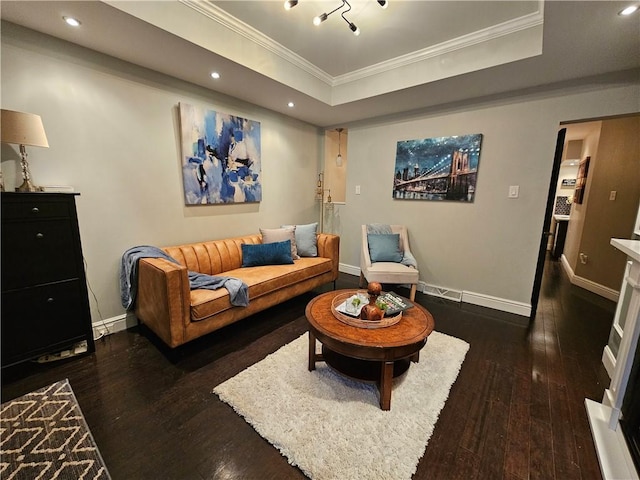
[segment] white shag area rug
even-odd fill
[[[289,463],[298,467],[312,480],[352,480],[380,479],[398,480],[411,478],[433,432],[436,423],[469,348],[469,344],[459,339],[433,331],[421,352],[419,363],[412,363],[406,374],[394,380],[390,411],[380,410],[377,386],[348,379],[336,373],[322,362],[317,362],[315,372],[308,371],[308,334],[303,335],[215,388],[213,392],[226,402],[287,458]]]

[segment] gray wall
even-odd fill
[[[2,24],[2,108],[36,113],[42,116],[50,148],[27,147],[33,180],[38,185],[71,185],[81,194],[77,199],[81,235],[89,283],[97,298],[102,318],[109,319],[125,313],[119,301],[118,271],[121,254],[131,246],[145,244],[161,246],[256,233],[260,227],[273,228],[285,223],[307,223],[318,219],[315,188],[323,134],[314,127],[275,113],[116,60],[15,26]],[[185,207],[181,177],[178,102],[190,103],[262,122],[263,202],[252,204]],[[20,182],[17,147],[2,145],[2,168],[6,188],[11,189]],[[93,322],[100,320],[95,301],[91,298]]]
[[[410,117],[349,127],[347,192],[346,205],[338,207],[338,231],[342,236],[341,259],[344,264],[359,266],[360,236],[359,225],[372,222],[408,224],[413,252],[419,263],[421,280],[431,285],[462,291],[464,301],[522,314],[528,314],[557,134],[561,121],[598,117],[640,110],[640,89],[636,86],[605,85],[582,91],[559,91],[555,94],[515,98],[475,106],[471,105],[437,114],[415,114]],[[460,203],[393,199],[391,193],[397,141],[402,140],[467,134],[480,133],[484,135],[480,160],[475,203]],[[520,185],[519,199],[507,198],[509,185]],[[361,195],[355,195],[355,185],[361,185]]]
[[[78,199],[79,219],[89,282],[97,298],[103,318],[122,316],[118,288],[119,257],[126,248],[140,244],[167,245],[256,232],[259,227],[316,220],[318,212],[314,197],[317,174],[323,153],[323,134],[316,128],[281,115],[19,28],[2,24],[2,107],[41,114],[51,145],[50,149],[29,148],[33,178],[37,184],[72,185],[82,194]],[[558,126],[561,121],[640,111],[640,86],[598,84],[586,89],[500,100],[434,113],[420,113],[344,127],[349,128],[346,205],[336,205],[327,227],[341,235],[341,262],[343,271],[356,273],[359,265],[360,224],[371,222],[408,224],[413,250],[419,262],[422,282],[464,292],[464,300],[527,315]],[[181,180],[177,108],[179,102],[194,103],[261,122],[264,189],[263,201],[256,205],[184,207]],[[476,197],[473,204],[392,200],[391,195],[396,141],[471,133],[484,133]],[[3,146],[2,167],[7,187],[16,184],[16,148]],[[520,185],[519,199],[507,199],[508,185]],[[99,320],[95,302],[91,299],[94,322]],[[361,195],[354,195],[355,185],[361,185]]]

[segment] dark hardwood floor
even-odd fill
[[[556,262],[547,261],[538,315],[531,326],[522,326],[523,318],[417,294],[417,300],[433,313],[438,331],[467,340],[471,347],[414,477],[418,479],[601,479],[601,475],[584,408],[584,397],[600,401],[609,379],[600,361],[616,305],[570,284]],[[113,479],[289,479],[306,478],[212,392],[214,387],[307,331],[304,308],[315,293],[301,296],[172,351],[162,346],[144,326],[119,332],[97,341],[95,354],[46,364],[29,363],[2,371],[2,402],[64,378],[68,378]],[[342,274],[337,288],[356,287],[357,277]]]

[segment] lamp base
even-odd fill
[[[14,188],[16,192],[37,192],[42,191],[42,188],[37,186],[33,185],[29,179],[24,179],[22,184],[18,187]]]
[[[39,192],[43,191],[42,187],[37,187],[31,183],[31,176],[27,159],[27,155],[25,145],[20,144],[21,162],[21,166],[22,172],[23,182],[20,186],[15,189],[16,192]]]

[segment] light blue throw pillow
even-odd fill
[[[400,234],[368,234],[367,236],[370,256],[372,263],[379,262],[391,262],[400,263],[403,258],[403,254],[400,248],[399,240]]]
[[[242,267],[247,267],[268,265],[289,264],[294,264],[291,252],[291,240],[262,244],[241,244],[242,260]]]
[[[302,225],[295,225],[295,238],[297,249],[297,254],[302,257],[318,257],[317,244],[317,230],[318,222]],[[293,225],[283,225],[282,228],[288,227]]]

